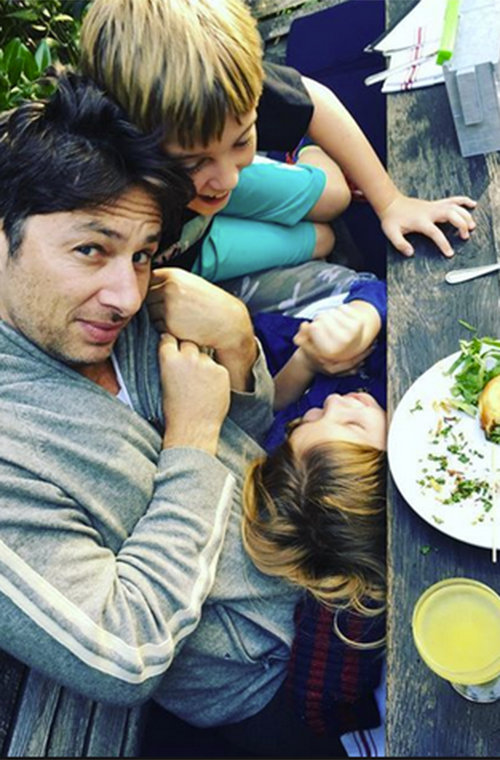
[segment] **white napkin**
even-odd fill
[[[389,57],[388,69],[397,68],[405,64],[409,65],[402,71],[396,71],[385,79],[382,89],[383,92],[393,92],[427,86],[444,82],[442,67],[436,64],[436,57],[443,29],[447,0],[421,0],[389,33],[368,49],[379,52]],[[417,63],[427,56],[431,56],[422,63]]]

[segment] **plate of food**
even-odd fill
[[[406,392],[396,410],[391,423],[388,440],[388,456],[391,473],[400,492],[409,505],[427,522],[447,535],[476,546],[493,548],[500,544],[500,509],[497,484],[500,480],[500,340],[474,337],[469,341],[460,341],[460,351],[443,358],[421,375]]]

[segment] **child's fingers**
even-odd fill
[[[398,224],[393,222],[388,222],[383,225],[383,229],[387,237],[396,250],[406,257],[410,257],[414,255],[415,251],[412,245],[403,235]]]
[[[325,334],[329,334],[332,340],[341,341],[347,341],[354,340],[359,336],[363,329],[363,318],[355,308],[349,304],[344,304],[337,309],[335,314],[326,313],[315,320],[313,324],[318,331],[324,330]]]
[[[321,370],[322,374],[341,375],[355,374],[365,360],[373,351],[373,346],[371,346],[359,354],[349,359],[337,361],[332,360],[324,364]]]
[[[309,339],[309,330],[312,323],[307,320],[300,325],[299,329],[293,338],[293,341],[296,346],[300,346]]]
[[[467,209],[462,206],[457,206],[454,211],[463,218],[466,223],[469,230],[475,229],[477,225],[471,213]]]
[[[477,201],[474,200],[467,196],[452,196],[446,200],[461,206],[465,206],[469,208],[475,208],[477,205]]]

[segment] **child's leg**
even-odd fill
[[[315,145],[307,145],[298,152],[297,164],[314,166],[323,170],[326,175],[326,183],[322,194],[317,202],[308,214],[306,218],[316,221],[322,222],[330,220],[338,216],[349,206],[352,195],[344,174],[338,166],[322,149]]]
[[[333,250],[335,243],[335,235],[331,227],[325,223],[315,223],[313,224],[316,234],[316,244],[312,256],[313,259],[326,259]]]
[[[237,187],[233,191],[227,205],[216,217],[228,216],[274,223],[290,227],[307,218],[324,193],[327,180],[327,173],[320,168],[308,164],[292,166],[257,156],[252,164],[242,169]]]
[[[203,241],[201,253],[195,262],[192,271],[213,282],[219,282],[275,267],[293,267],[316,258],[325,258],[333,247],[334,235],[329,226],[324,224],[317,224],[307,221],[301,222],[292,227],[288,227],[272,223],[217,215],[214,219],[207,235]]]

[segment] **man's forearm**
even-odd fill
[[[2,541],[0,545],[0,572],[4,593],[0,593],[1,647],[49,677],[90,698],[129,706],[150,697],[176,654],[178,646],[200,620],[202,605],[210,590],[231,509],[234,478],[222,464],[202,451],[163,451],[154,478],[154,490],[147,510],[138,507],[138,494],[148,492],[153,471],[146,473],[148,463],[145,457],[120,464],[132,487],[116,490],[98,483],[85,504],[80,505],[51,485],[31,479],[24,500],[22,488],[17,496],[2,490]],[[104,520],[102,533],[97,528],[99,519],[91,520],[92,508]],[[14,521],[15,515],[22,533],[3,529]],[[40,531],[40,513],[51,530]],[[19,470],[18,485],[27,475]],[[118,477],[110,480],[115,487]]]

